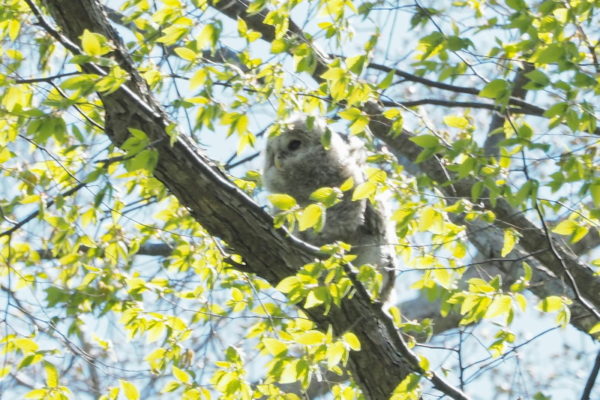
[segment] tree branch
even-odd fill
[[[393,101],[381,101],[381,104],[388,107],[394,107],[400,105],[407,107],[413,107],[423,105],[437,105],[445,107],[466,108],[493,110],[499,112],[503,110],[503,107],[495,104],[471,101],[470,102],[462,101],[457,101],[437,99],[421,99],[417,100],[397,102]],[[522,114],[539,116],[543,115],[535,111],[523,108],[517,108],[511,107],[506,111],[516,114]]]
[[[600,370],[600,350],[597,355],[589,377],[587,381],[582,395],[581,400],[591,400],[591,393]]]
[[[433,87],[452,92],[474,95],[478,96],[481,90],[476,88],[466,87],[448,84],[441,82],[435,81],[412,74],[377,63],[371,63],[367,66],[369,68],[388,73],[393,71],[395,75],[396,75],[410,81],[422,84],[429,87]],[[509,100],[509,104],[519,106],[522,112],[527,114],[540,116],[544,114],[545,110],[541,108],[526,102],[517,97],[511,97]]]

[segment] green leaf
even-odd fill
[[[133,128],[128,129],[131,134],[131,136],[125,141],[121,147],[124,150],[129,154],[134,154],[139,152],[149,145],[149,140],[147,136],[143,131]]]
[[[314,201],[317,201],[322,202],[327,199],[331,197],[331,195],[335,193],[334,192],[333,188],[327,187],[323,187],[316,190],[312,193],[311,194],[309,198]]]
[[[487,310],[485,314],[485,318],[492,318],[509,312],[512,308],[512,298],[507,295],[498,295],[500,296],[495,296],[491,304]]]
[[[219,38],[220,33],[220,29],[214,24],[206,24],[203,29],[196,39],[197,44],[198,48],[202,49],[207,48],[214,48]]]
[[[314,204],[309,204],[302,212],[298,218],[299,228],[300,231],[304,231],[310,228],[315,227],[316,230],[322,223],[323,213],[323,209],[320,205]]]
[[[190,87],[192,90],[204,84],[206,81],[208,77],[207,70],[203,68],[199,68],[190,79],[189,83]]]
[[[298,376],[297,365],[300,360],[297,359],[293,360],[286,360],[283,364],[283,370],[280,377],[278,382],[284,384],[294,383],[298,380]]]
[[[38,350],[39,346],[36,342],[28,338],[17,338],[12,341],[13,345],[15,345],[19,350],[25,354],[29,354],[34,352]]]
[[[539,304],[535,307],[539,310],[546,312],[551,312],[561,310],[563,307],[563,299],[558,296],[549,296],[544,299],[538,303]]]
[[[419,212],[419,217],[417,222],[419,231],[424,232],[429,230],[433,227],[436,232],[440,230],[443,225],[443,217],[441,213],[432,207],[427,206]]]
[[[339,200],[343,195],[341,190],[337,188],[324,187],[316,190],[310,195],[310,199],[317,202],[323,203],[326,207],[330,207],[339,202]]]
[[[341,360],[346,356],[347,352],[346,348],[342,342],[337,342],[332,344],[327,347],[326,355],[327,367],[331,369],[340,363]]]
[[[440,268],[433,270],[433,275],[438,283],[443,287],[447,289],[451,289],[451,285],[453,281],[453,276],[450,270],[443,268]]]
[[[591,194],[594,205],[596,208],[600,208],[600,181],[598,181],[591,184],[589,189]]]
[[[267,351],[273,356],[278,356],[286,352],[288,348],[288,346],[284,343],[277,339],[271,338],[263,338],[262,343]]]
[[[504,80],[500,79],[496,79],[487,84],[480,92],[479,95],[483,97],[488,98],[500,100],[506,98],[510,95],[510,85]]]
[[[342,337],[345,342],[352,350],[356,351],[360,351],[361,347],[361,346],[360,342],[358,338],[354,333],[351,332],[347,332],[342,335]]]
[[[518,241],[518,237],[516,233],[513,229],[508,228],[504,230],[504,234],[503,247],[501,251],[501,256],[504,257],[510,253],[511,252]]]
[[[515,300],[516,302],[519,306],[521,310],[521,311],[525,311],[527,306],[527,300],[525,296],[520,293],[516,293],[518,294],[515,294]]]
[[[276,54],[282,53],[288,50],[289,47],[287,41],[284,39],[276,39],[272,41],[271,46],[271,53]]]
[[[125,165],[128,171],[133,171],[142,169],[148,171],[152,173],[158,162],[159,154],[157,150],[153,149],[144,149],[138,153],[132,158],[125,161]]]
[[[365,55],[361,54],[356,56],[348,57],[346,60],[346,66],[347,64],[349,70],[354,73],[358,75],[360,75],[363,69],[367,59]]]
[[[578,226],[578,224],[572,220],[567,219],[560,222],[551,232],[556,233],[562,235],[572,235],[576,230]]]
[[[436,136],[432,135],[421,135],[419,136],[411,137],[410,140],[416,144],[424,148],[433,148],[438,146],[439,144],[439,140]]]
[[[371,196],[375,193],[377,189],[377,184],[374,182],[368,181],[360,184],[356,187],[353,193],[352,201],[355,201],[367,198]]]
[[[181,383],[180,383],[176,381],[170,381],[165,384],[160,393],[169,393],[174,391],[178,389],[182,386]]]
[[[506,5],[515,10],[520,11],[526,9],[527,7],[525,0],[506,0]]]
[[[353,188],[354,186],[354,181],[353,177],[349,177],[346,181],[344,181],[340,187],[340,190],[343,192],[347,191]]]
[[[539,69],[536,69],[524,75],[530,80],[523,88],[530,90],[538,90],[548,86],[551,82],[547,75]]]
[[[198,54],[194,51],[188,48],[184,47],[178,47],[174,49],[174,52],[181,58],[188,61],[193,61],[197,58]]]
[[[55,388],[58,387],[59,383],[59,374],[57,368],[52,364],[48,362],[44,362],[44,368],[46,375],[46,385],[51,388]]]
[[[394,76],[395,76],[394,72],[396,71],[393,70],[389,71],[382,81],[378,84],[378,88],[382,90],[386,89],[392,84]]]
[[[530,60],[540,64],[546,64],[559,62],[565,58],[565,49],[563,43],[552,43],[547,46],[539,48],[532,56]]]
[[[191,384],[192,380],[191,381],[191,376],[185,371],[175,366],[172,366],[172,368],[173,376],[178,380],[186,384]]]
[[[140,395],[139,391],[136,386],[132,383],[128,381],[124,380],[119,380],[120,385],[127,400],[138,400],[140,399]]]
[[[295,342],[305,345],[313,345],[320,344],[324,342],[326,338],[325,334],[319,331],[315,330],[310,330],[295,336]]]
[[[101,56],[107,53],[111,50],[111,47],[107,45],[107,39],[103,35],[96,33],[90,32],[89,30],[85,29],[82,35],[80,36],[82,45],[82,49],[85,54],[92,56]]]
[[[309,309],[326,303],[329,298],[327,291],[327,288],[323,287],[317,287],[309,292],[307,296],[306,295],[306,300],[304,306],[307,309]]]
[[[286,194],[272,194],[268,196],[269,201],[278,209],[286,211],[291,209],[297,205],[296,201],[293,197]]]
[[[464,129],[468,127],[469,123],[468,119],[462,116],[445,116],[443,120],[445,124],[451,127],[459,128],[460,129]]]
[[[302,286],[302,282],[300,280],[297,276],[292,276],[285,278],[281,281],[279,283],[276,287],[276,289],[286,294],[297,288]]]

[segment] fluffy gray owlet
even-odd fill
[[[351,176],[356,186],[364,181],[365,149],[357,138],[347,139],[331,131],[330,147],[326,150],[321,143],[321,137],[327,131],[323,120],[315,119],[310,130],[307,116],[297,116],[287,122],[279,136],[269,138],[266,146],[263,179],[267,190],[273,193],[285,193],[295,198],[299,205],[306,206],[312,202],[308,197],[317,189],[323,187],[338,187]],[[326,210],[326,224],[320,232],[312,230],[295,233],[298,237],[314,245],[319,246],[339,240],[352,245],[351,253],[357,255],[353,265],[373,264],[384,277],[379,301],[386,302],[394,285],[394,261],[395,253],[393,245],[396,239],[392,224],[384,214],[384,206],[378,201],[375,205],[366,199],[356,201],[352,201],[352,190],[344,193],[342,201]]]

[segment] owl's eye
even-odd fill
[[[297,150],[301,145],[301,141],[299,140],[293,140],[288,143],[288,150],[293,151]]]

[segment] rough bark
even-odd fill
[[[98,0],[45,0],[45,4],[66,37],[73,43],[77,43],[84,29],[103,34],[118,46],[111,56],[132,76],[126,87],[109,94],[98,93],[105,107],[106,133],[118,147],[129,136],[128,128],[137,128],[147,134],[160,157],[154,174],[210,233],[221,238],[244,258],[244,265],[239,267],[256,274],[274,285],[284,278],[295,273],[299,267],[319,256],[316,249],[288,235],[285,230],[273,228],[272,218],[239,189],[185,136],[181,136],[171,146],[166,129],[170,122],[160,106],[153,97],[124,50],[120,39],[109,23]],[[362,350],[350,354],[349,366],[353,376],[367,399],[386,399],[398,384],[411,372],[423,373],[414,354],[410,352],[379,304],[374,304],[361,286],[353,297],[342,302],[341,307],[333,307],[326,316],[320,309],[304,310],[322,330],[327,330],[331,325],[336,335],[351,330],[361,341]],[[465,395],[448,385],[434,374],[430,379],[436,387],[455,399],[466,399]],[[86,65],[88,72],[98,73],[98,66]]]

